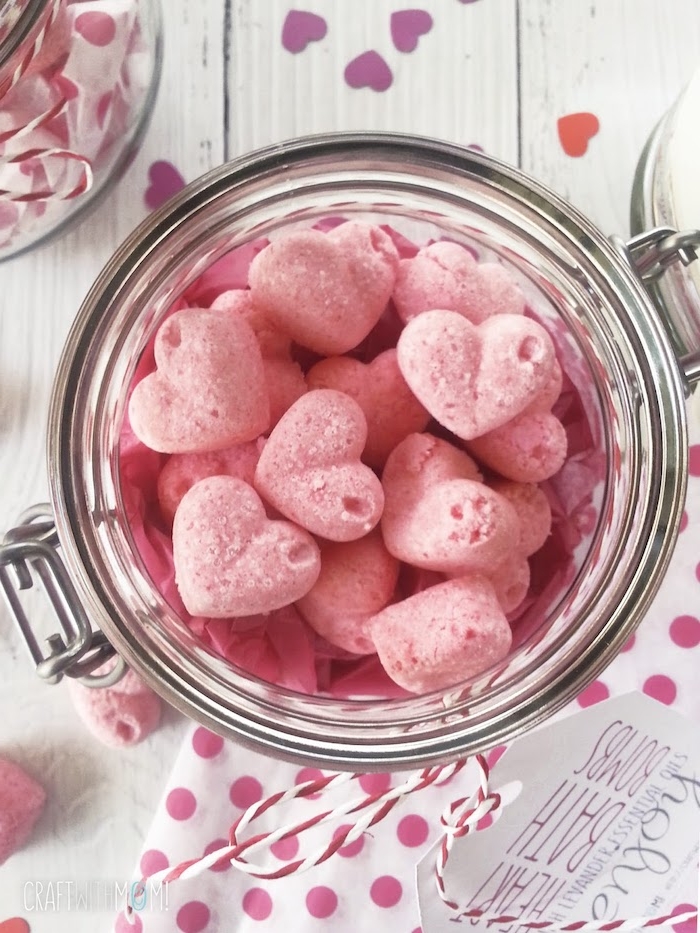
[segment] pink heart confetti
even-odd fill
[[[186,185],[182,176],[172,163],[164,160],[155,161],[150,167],[148,174],[150,184],[145,193],[144,197],[147,207],[153,210],[159,207]]]
[[[382,56],[374,50],[370,50],[361,54],[349,62],[345,69],[345,81],[350,87],[358,89],[367,87],[378,92],[386,91],[392,84],[393,76],[390,68]]]
[[[282,32],[282,45],[288,51],[294,54],[304,51],[310,43],[322,40],[327,35],[327,24],[324,18],[316,14],[305,11],[291,10],[287,15],[284,22]]]
[[[421,9],[409,9],[395,12],[391,16],[390,25],[392,40],[396,49],[401,52],[410,53],[416,49],[420,37],[430,32],[433,26],[432,16],[426,11]]]

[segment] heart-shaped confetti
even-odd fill
[[[164,160],[158,160],[150,166],[148,174],[150,184],[145,193],[144,198],[146,204],[150,209],[155,210],[163,204],[171,197],[185,187],[185,182],[182,176],[172,163]]]
[[[390,68],[382,56],[374,50],[369,50],[356,57],[346,65],[344,74],[346,83],[354,89],[369,88],[378,92],[386,91],[391,85],[393,81],[393,76]]]
[[[557,129],[560,142],[565,153],[572,157],[581,157],[587,152],[589,140],[598,133],[600,126],[597,116],[589,112],[577,112],[560,117],[557,122]]]
[[[433,18],[427,11],[420,9],[409,9],[395,12],[391,15],[390,26],[392,40],[396,49],[401,52],[410,53],[416,49],[420,37],[429,33],[433,25]]]
[[[316,14],[307,11],[291,10],[287,15],[284,22],[282,32],[282,45],[289,52],[296,54],[304,51],[310,43],[322,40],[327,34],[327,24],[324,18]]]

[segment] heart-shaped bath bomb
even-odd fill
[[[157,487],[157,495],[162,515],[168,523],[172,523],[176,510],[187,491],[200,481],[210,476],[223,475],[233,476],[244,481],[252,486],[255,470],[264,442],[264,437],[218,451],[199,454],[175,454],[170,457],[158,476]]]
[[[45,793],[41,785],[12,761],[0,757],[0,866],[4,863],[14,851],[22,847],[29,837],[45,803]]]
[[[286,412],[271,434],[262,452],[255,474],[255,488],[282,514],[315,534],[333,541],[350,541],[367,534],[379,522],[384,502],[382,487],[375,473],[360,461],[367,435],[366,421],[359,404],[343,393],[329,389],[317,389],[305,394]]]
[[[309,388],[329,388],[341,391],[355,399],[364,413],[367,423],[367,438],[362,461],[375,468],[381,468],[394,447],[409,434],[423,431],[431,417],[410,390],[399,369],[395,349],[388,349],[366,365],[350,357],[331,357],[316,364],[307,374],[306,381]]]
[[[399,368],[413,393],[438,422],[462,439],[476,438],[506,423],[526,409],[548,383],[556,360],[554,346],[546,330],[535,321],[520,315],[500,314],[489,318],[477,327],[455,311],[431,310],[420,314],[408,322],[401,335],[397,347]]]
[[[249,280],[254,302],[280,330],[288,334],[299,344],[323,355],[342,354],[358,345],[369,333],[381,317],[393,290],[398,264],[398,253],[390,237],[378,227],[358,222],[347,222],[326,233],[313,230],[295,231],[273,242],[256,256],[250,267]]]
[[[519,533],[517,514],[508,502],[473,476],[474,464],[468,456],[463,460],[451,453],[449,444],[426,435],[411,435],[394,450],[388,459],[381,478],[386,498],[381,527],[387,550],[399,559],[421,568],[444,572],[487,571],[506,559]]]
[[[507,655],[512,642],[511,629],[499,604],[492,584],[483,576],[474,575],[440,583],[384,609],[368,625],[381,662],[389,677],[407,690],[416,693],[449,688],[488,669]]]
[[[567,434],[561,422],[550,412],[526,412],[490,432],[468,442],[469,451],[479,460],[505,478],[521,483],[539,483],[555,475],[563,467],[567,454]]]
[[[321,573],[316,583],[306,595],[296,603],[297,608],[312,628],[332,644],[356,654],[369,654],[375,651],[373,644],[367,633],[367,621],[387,605],[395,590],[399,572],[399,562],[388,553],[378,529],[352,542],[321,542]]]
[[[320,571],[319,547],[308,533],[290,522],[268,520],[262,501],[254,489],[238,478],[216,475],[198,483],[184,495],[175,515],[172,536],[176,583],[186,609],[191,615],[212,618],[240,617],[267,612],[288,605],[303,596],[315,583]]]
[[[232,290],[222,293],[212,304],[211,309],[240,316],[250,324],[256,336],[262,356],[270,408],[270,428],[274,427],[286,410],[303,394],[307,391],[307,385],[301,367],[291,356],[291,341],[289,337],[277,331],[264,314],[255,304],[250,290]]]
[[[550,504],[545,492],[533,483],[523,483],[502,479],[491,481],[491,487],[510,502],[518,516],[520,528],[520,534],[516,549],[527,558],[543,546],[550,534],[552,525],[552,513]]]
[[[405,323],[424,311],[438,308],[458,312],[476,325],[495,314],[522,314],[526,305],[523,293],[503,266],[496,262],[478,263],[470,252],[458,244],[450,242],[437,242],[421,249],[415,257],[400,261],[393,297],[399,315]]]
[[[75,680],[69,680],[68,689],[75,708],[86,727],[94,737],[109,747],[120,748],[138,744],[150,735],[158,725],[161,715],[161,699],[136,676],[130,669],[122,680],[112,687],[97,689],[90,688]]]
[[[185,453],[213,451],[255,439],[268,428],[270,414],[262,357],[253,331],[245,321],[233,315],[219,314],[200,309],[185,309],[170,316],[158,330],[154,347],[157,369],[136,385],[129,402],[129,417],[134,433],[148,448],[165,453]]]

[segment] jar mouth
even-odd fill
[[[446,761],[505,742],[551,715],[590,683],[613,658],[638,625],[665,572],[675,542],[685,495],[687,448],[683,386],[669,342],[638,277],[602,234],[563,200],[519,171],[481,153],[427,139],[390,134],[336,134],[293,141],[240,158],[196,180],[136,229],[101,273],[82,306],[65,347],[54,386],[48,429],[49,475],[58,531],[67,565],[88,611],[116,648],[158,693],[207,727],[273,755],[345,770],[393,769]],[[381,217],[385,223],[478,243],[512,268],[539,303],[591,386],[590,401],[604,463],[597,523],[577,561],[576,575],[553,600],[546,615],[504,664],[469,683],[441,693],[396,700],[345,700],[306,696],[257,680],[207,652],[155,589],[137,556],[124,521],[117,456],[126,392],[142,349],[173,300],[216,259],[244,242],[335,213],[356,218]]]

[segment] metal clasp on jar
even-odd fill
[[[17,526],[6,534],[0,547],[0,587],[34,663],[39,677],[49,684],[56,684],[66,675],[90,687],[107,687],[117,682],[126,672],[126,663],[118,656],[114,665],[107,673],[93,673],[115,655],[115,651],[101,632],[94,632],[58,552],[59,542],[50,505],[40,504],[27,509],[20,517]],[[42,648],[23,606],[20,594],[32,588],[38,581],[45,594],[63,633],[51,634],[46,640],[46,650]]]
[[[619,236],[610,237],[613,244],[636,270],[643,281],[666,325],[678,357],[679,363],[689,387],[700,381],[700,293],[692,293],[681,268],[689,265],[698,258],[697,251],[700,247],[700,230],[695,229],[680,232],[671,227],[658,227],[635,236],[626,242]]]

